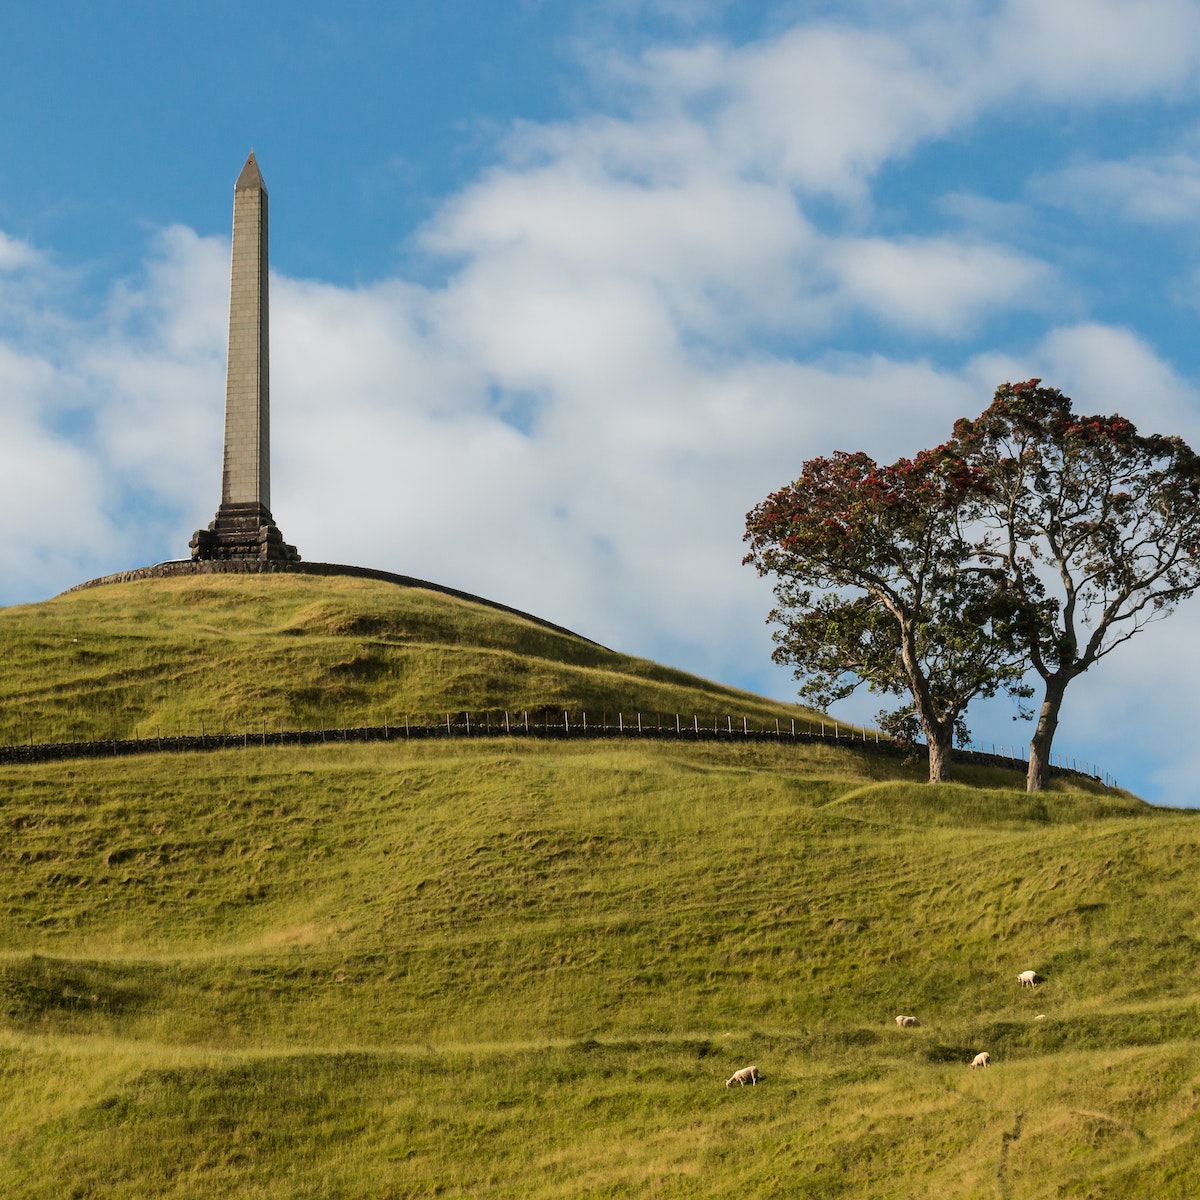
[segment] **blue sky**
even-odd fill
[[[795,694],[787,672],[770,664],[769,588],[740,563],[744,512],[814,455],[859,447],[888,460],[944,439],[955,417],[981,412],[998,382],[1038,374],[1089,411],[1112,411],[1200,446],[1200,242],[1200,4],[1189,0],[894,0],[890,3],[724,3],[720,0],[444,0],[440,3],[67,3],[0,10],[0,459],[0,603],[40,599],[89,576],[185,554],[190,531],[210,521],[218,500],[232,181],[253,146],[271,193],[273,511],[306,559],[359,563],[433,579],[536,612],[611,645],[776,696]],[[1190,730],[1200,697],[1200,600],[1194,600],[1072,686],[1057,744],[1159,802],[1200,804],[1200,754]],[[1009,744],[1028,736],[998,704],[974,715],[977,740]],[[859,720],[879,707],[867,696],[843,710]]]

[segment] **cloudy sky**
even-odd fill
[[[1200,3],[1195,0],[743,0],[396,0],[381,2],[69,0],[0,10],[0,604],[41,599],[87,577],[186,554],[190,532],[212,519],[219,497],[231,188],[249,149],[255,149],[271,195],[273,513],[305,559],[363,564],[434,580],[532,611],[610,645],[782,698],[795,696],[789,672],[770,664],[769,586],[740,564],[745,511],[815,455],[860,448],[888,460],[943,440],[956,416],[980,413],[1001,381],[1038,375],[1072,395],[1082,411],[1122,412],[1147,432],[1178,433],[1200,446]],[[1073,685],[1057,745],[1158,802],[1200,805],[1200,598]],[[1020,743],[1030,731],[999,704],[973,714],[979,743]],[[841,711],[861,720],[879,707],[867,696]]]

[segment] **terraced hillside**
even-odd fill
[[[1200,1188],[1200,923],[1194,897],[1200,846],[1197,818],[1088,785],[1027,798],[1016,775],[964,769],[960,783],[931,788],[894,760],[829,746],[534,742],[495,740],[283,747],[3,767],[0,782],[0,1195],[17,1197],[800,1196],[940,1197],[1194,1196]],[[71,615],[100,658],[146,638],[131,666],[152,673],[156,627],[182,645],[170,587],[106,631],[81,624],[75,598],[4,614],[58,646]],[[322,688],[345,643],[335,601],[320,593],[296,619],[291,601],[250,606],[285,645],[301,646],[294,678]],[[623,677],[631,688],[659,686],[654,667],[609,656],[549,678]],[[211,695],[199,651],[177,692],[161,679],[163,708]],[[384,679],[406,679],[403,630],[377,637]],[[227,596],[240,632],[194,633],[200,644],[236,652],[246,608]],[[760,1087],[725,1089],[725,1078],[751,1061],[764,1072]],[[462,636],[466,657],[501,662],[511,651]],[[282,647],[269,695],[293,696]],[[1028,967],[1047,979],[1035,992],[1016,985]],[[985,1048],[993,1066],[973,1073],[965,1064]],[[897,1029],[896,1013],[917,1015],[916,1029]],[[53,660],[70,664],[72,641]]]

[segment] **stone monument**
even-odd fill
[[[190,542],[193,560],[231,560],[273,562],[299,562],[296,547],[286,544],[270,512],[268,232],[268,194],[252,150],[236,182],[234,202],[222,496],[214,521],[204,530],[196,531]]]
[[[159,578],[219,575],[263,575],[286,574],[370,579],[439,593],[509,613],[571,637],[580,636],[533,615],[444,585],[370,568],[318,562],[301,562],[295,547],[285,543],[270,512],[267,191],[252,151],[235,183],[222,495],[214,521],[190,539],[191,557],[123,571],[80,583],[68,591]]]

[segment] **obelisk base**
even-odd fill
[[[218,510],[216,517],[207,529],[196,531],[189,543],[193,560],[244,560],[300,562],[300,556],[295,547],[284,542],[269,510],[259,504],[223,504]]]

